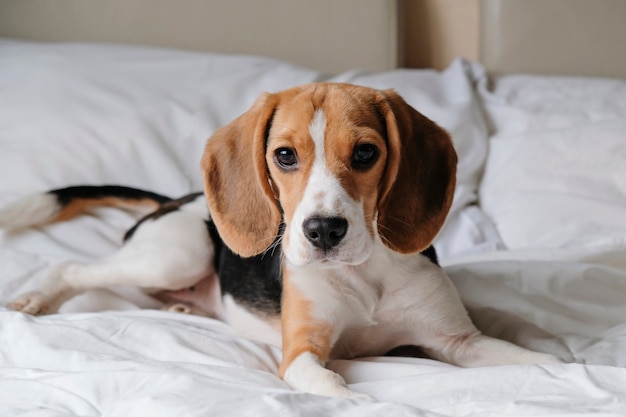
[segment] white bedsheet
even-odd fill
[[[489,334],[507,338],[525,346],[558,354],[581,363],[544,366],[515,366],[463,369],[426,359],[387,357],[332,362],[329,366],[344,375],[352,388],[378,397],[380,404],[359,404],[344,400],[318,397],[289,390],[276,375],[280,354],[279,349],[233,336],[228,326],[214,320],[149,310],[117,312],[64,314],[35,318],[12,312],[1,312],[0,349],[3,367],[0,371],[0,414],[14,416],[26,411],[58,416],[109,416],[304,415],[376,416],[385,413],[414,416],[431,415],[461,416],[582,415],[589,413],[618,416],[626,414],[626,305],[622,300],[626,289],[626,273],[617,269],[577,264],[502,262],[457,266],[449,269],[480,327]]]
[[[275,416],[279,415],[362,416],[447,416],[626,415],[626,254],[620,245],[576,246],[506,250],[496,220],[476,204],[489,141],[475,82],[483,77],[481,67],[457,60],[445,73],[406,70],[375,74],[349,72],[332,79],[398,90],[412,105],[450,130],[460,156],[459,185],[451,217],[437,241],[440,255],[479,327],[488,334],[508,339],[524,346],[561,355],[569,364],[462,369],[423,358],[381,357],[334,361],[328,365],[342,374],[353,388],[380,399],[371,405],[293,392],[276,376],[280,350],[233,335],[228,326],[214,320],[158,311],[159,303],[130,287],[92,291],[69,302],[60,314],[34,318],[0,308],[0,416]],[[259,93],[326,78],[323,74],[263,58],[226,56],[106,45],[43,45],[0,40],[0,205],[28,193],[75,184],[113,183],[144,188],[175,196],[200,189],[198,163],[204,142],[211,132],[246,109]],[[125,229],[135,221],[131,214],[104,209],[96,214],[13,237],[0,232],[0,303],[35,286],[53,264],[63,260],[91,260],[115,250]]]

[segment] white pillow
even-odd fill
[[[510,75],[495,78],[492,91],[481,89],[488,120],[492,123],[493,131],[489,144],[490,148],[484,175],[480,188],[480,203],[485,212],[494,220],[501,237],[508,248],[515,249],[536,247],[553,248],[604,245],[614,246],[626,244],[626,81],[586,78]]]
[[[198,143],[193,137],[196,118],[201,117],[213,130],[237,116],[262,92],[269,88],[284,88],[318,79],[321,73],[270,59],[198,53],[153,48],[98,44],[44,44],[1,40],[0,48],[0,191],[20,194],[75,184],[93,184],[110,183],[140,187],[175,196],[199,189],[199,159],[208,134]]]

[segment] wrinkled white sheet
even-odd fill
[[[94,290],[67,303],[62,314],[34,318],[0,308],[0,416],[187,416],[232,415],[445,416],[626,415],[626,257],[621,247],[568,247],[548,250],[495,251],[504,247],[495,222],[475,204],[488,147],[487,128],[473,84],[483,70],[458,60],[445,72],[399,70],[375,75],[354,71],[332,79],[398,90],[410,103],[451,131],[460,157],[459,184],[451,217],[437,241],[440,254],[479,327],[487,333],[563,357],[571,363],[560,365],[462,369],[423,358],[382,357],[335,361],[328,365],[346,377],[352,388],[375,396],[380,403],[366,404],[293,392],[275,375],[281,354],[276,348],[234,336],[227,325],[213,320],[158,311],[159,303],[131,288]],[[326,79],[323,74],[272,60],[106,45],[44,45],[0,40],[0,205],[28,193],[75,184],[112,183],[140,187],[175,196],[200,189],[198,163],[204,142],[211,132],[244,111],[262,91],[274,91],[297,84]],[[64,260],[90,260],[115,250],[125,229],[135,221],[131,214],[103,209],[96,214],[13,237],[0,232],[0,303],[35,286],[54,263]]]
[[[139,415],[162,416],[249,415],[253,416],[302,415],[376,416],[385,413],[410,416],[547,415],[624,415],[626,411],[626,318],[626,272],[614,269],[580,264],[500,262],[451,266],[449,270],[480,327],[489,334],[506,338],[525,346],[561,355],[580,363],[544,366],[515,366],[463,369],[426,359],[382,357],[335,361],[329,366],[344,375],[354,389],[376,396],[382,403],[365,404],[298,393],[287,388],[276,375],[280,350],[234,336],[226,325],[214,320],[149,310],[118,312],[60,314],[35,319],[15,312],[0,312],[0,414],[13,416],[26,411],[58,416],[120,416]]]

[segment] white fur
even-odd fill
[[[316,356],[309,352],[304,352],[297,357],[292,363],[284,375],[284,381],[293,388],[306,392],[327,396],[348,398],[352,399],[368,401],[375,400],[370,396],[352,391],[348,388],[344,379],[338,374],[324,367],[324,366]]]
[[[231,295],[225,295],[223,298],[223,308],[224,312],[221,318],[232,326],[236,331],[238,335],[280,347],[281,346],[280,321],[279,317],[274,318],[262,317],[254,314],[247,308],[237,303]]]
[[[61,207],[58,203],[55,195],[38,193],[21,199],[0,209],[0,227],[6,230],[17,230],[42,225],[51,221],[57,216],[61,209]]]

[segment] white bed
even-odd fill
[[[382,88],[395,88],[410,104],[451,131],[459,157],[458,185],[449,219],[435,243],[441,259],[482,332],[563,357],[568,364],[461,369],[425,358],[380,357],[332,361],[329,366],[343,375],[353,389],[376,397],[380,402],[367,404],[294,392],[277,377],[280,349],[235,336],[227,325],[211,319],[159,311],[160,303],[131,288],[91,291],[67,303],[59,314],[35,318],[0,307],[0,415],[5,416],[288,416],[447,416],[626,415],[626,80],[509,74],[489,78],[482,65],[458,59],[442,72],[431,70],[348,71],[333,75],[267,58],[105,44],[49,44],[2,39],[0,43],[0,206],[30,193],[77,184],[121,184],[177,196],[201,189],[199,161],[205,141],[215,129],[242,113],[260,93],[319,80],[344,81]],[[105,208],[89,216],[16,235],[0,232],[0,304],[34,287],[53,265],[64,260],[87,261],[114,251],[136,218],[128,213]]]

